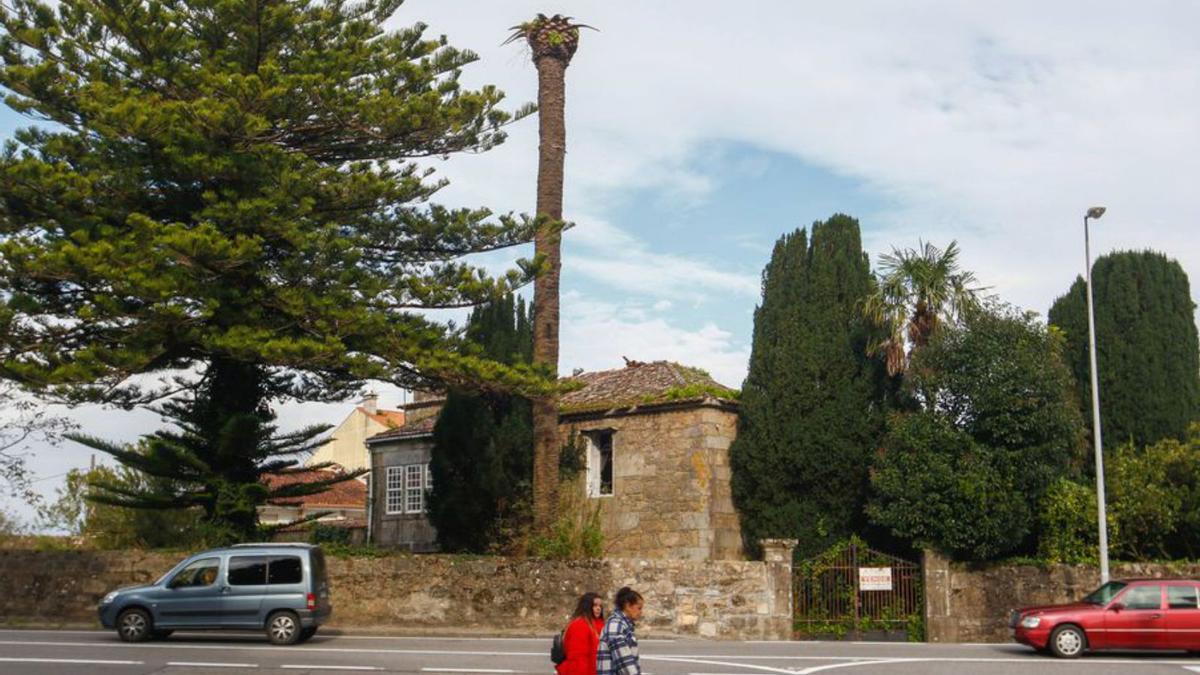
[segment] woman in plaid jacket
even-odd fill
[[[596,675],[641,675],[638,652],[638,644],[634,633],[635,623],[642,618],[644,601],[640,594],[628,587],[623,587],[617,592],[615,600],[615,610],[609,617],[600,636],[596,660]]]

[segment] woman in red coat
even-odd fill
[[[565,632],[563,642],[566,660],[556,666],[557,675],[596,675],[596,659],[600,634],[604,626],[603,603],[602,598],[596,593],[589,592],[584,594],[580,599]]]

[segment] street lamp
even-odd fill
[[[1090,373],[1093,422],[1093,435],[1096,471],[1097,500],[1098,505],[1099,549],[1101,584],[1107,583],[1109,579],[1106,509],[1100,411],[1093,297],[1091,278],[1091,265],[1088,220],[1099,219],[1106,211],[1105,207],[1090,207],[1084,217],[1085,240],[1086,278],[1089,336]]]

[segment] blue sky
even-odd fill
[[[859,2],[843,6],[770,0],[740,3],[699,0],[683,3],[516,0],[408,0],[393,20],[395,26],[421,21],[482,57],[462,75],[468,86],[492,82],[508,93],[513,107],[534,98],[535,76],[527,54],[517,45],[501,46],[508,27],[541,11],[562,11],[602,30],[583,34],[583,43],[568,73],[566,217],[577,224],[564,241],[562,371],[619,367],[622,356],[642,360],[668,358],[704,368],[735,387],[744,375],[761,270],[778,235],[840,211],[859,217],[872,259],[892,247],[959,240],[965,265],[1005,300],[1042,313],[1083,269],[1081,216],[1094,203],[1110,207],[1093,232],[1094,253],[1152,247],[1178,259],[1195,283],[1200,283],[1200,123],[1199,4],[1166,1],[1126,2]],[[450,205],[486,205],[498,211],[532,211],[536,168],[536,119],[514,126],[509,141],[492,152],[430,164],[452,182],[439,198]],[[71,413],[92,433],[130,439],[155,427],[154,415],[92,409]],[[87,462],[87,451],[37,447],[33,467],[47,478]],[[337,422],[350,406],[282,405],[283,425],[315,420]],[[524,250],[482,259],[491,268],[503,267]],[[0,110],[0,133],[10,134],[15,115]],[[400,392],[384,389],[383,405],[398,404]]]

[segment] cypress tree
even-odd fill
[[[881,432],[880,395],[881,372],[877,363],[866,357],[867,327],[859,305],[872,289],[869,261],[862,249],[858,221],[839,213],[812,226],[811,240],[804,229],[780,237],[763,275],[763,301],[756,310],[750,368],[742,391],[738,436],[731,448],[732,488],[749,548],[765,537],[796,537],[802,554],[820,551],[833,541],[863,528],[868,482],[867,464]]]
[[[529,400],[501,392],[468,392],[451,390],[433,430],[434,448],[431,463],[434,487],[429,499],[429,517],[438,532],[439,544],[444,551],[483,552],[510,544],[509,539],[523,531],[529,518],[529,496],[532,477],[532,410]],[[531,313],[523,300],[509,295],[473,310],[465,334],[488,359],[507,364],[530,363],[532,356]]]
[[[1185,440],[1189,423],[1200,418],[1200,351],[1188,278],[1179,263],[1153,251],[1111,253],[1096,260],[1093,269],[1093,286],[1102,429],[1106,449],[1130,442],[1142,447],[1165,438]],[[1055,301],[1048,314],[1049,322],[1063,331],[1067,342],[1066,356],[1073,373],[1084,420],[1091,420],[1091,396],[1088,345],[1086,290],[1084,279],[1077,278],[1068,292]]]

